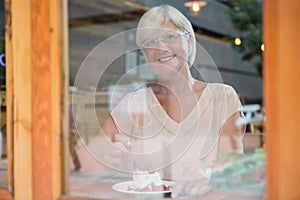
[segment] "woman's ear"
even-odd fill
[[[188,43],[188,54],[190,55],[192,52],[193,39],[192,38],[190,34],[189,34],[187,39]]]

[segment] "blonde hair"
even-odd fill
[[[196,51],[196,43],[194,31],[190,22],[182,13],[175,8],[169,5],[159,5],[161,6],[154,7],[152,8],[148,11],[141,17],[137,27],[136,38],[136,43],[139,48],[141,48],[144,41],[151,35],[151,30],[148,28],[153,28],[158,27],[165,23],[170,22],[172,22],[181,30],[187,31],[190,35],[192,39],[191,47],[191,51],[189,52],[189,56],[188,61],[190,66],[192,65],[195,59]]]

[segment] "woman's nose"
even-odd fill
[[[156,45],[157,47],[156,46],[157,50],[168,50],[169,48],[167,44],[165,43],[163,43],[165,42],[161,40],[159,41],[158,41]]]

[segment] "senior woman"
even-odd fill
[[[145,170],[149,169],[159,171],[163,178],[176,181],[172,195],[176,196],[181,193],[190,194],[198,194],[207,191],[206,185],[209,181],[209,174],[202,173],[216,164],[219,153],[228,153],[233,152],[243,154],[242,140],[246,126],[236,122],[243,119],[242,106],[236,93],[232,87],[224,84],[203,82],[194,79],[191,75],[190,68],[194,62],[196,53],[196,40],[191,24],[185,16],[172,6],[162,5],[151,9],[142,16],[138,24],[136,35],[136,42],[157,77],[157,81],[146,88],[142,88],[128,94],[117,104],[102,127],[101,133],[106,135],[120,151],[108,154],[115,166],[129,166],[128,161],[126,165],[123,160],[132,160],[133,170]],[[97,148],[97,138],[91,142],[90,148]]]

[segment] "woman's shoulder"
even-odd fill
[[[234,88],[230,85],[222,83],[207,83],[207,85],[205,91],[205,95],[211,99],[215,99],[217,101],[221,101],[232,98],[233,97],[237,96],[237,94]]]
[[[206,86],[210,89],[226,89],[231,87],[233,86],[227,85],[229,84],[219,83],[215,83],[205,82],[197,80],[195,80],[195,86],[196,84],[198,88],[205,88]]]
[[[235,88],[234,90],[233,86],[227,84],[221,83],[208,83],[207,85],[210,91],[213,92],[220,92],[228,94],[236,93]]]
[[[224,83],[207,83],[207,84],[210,88],[223,89],[227,89],[232,88],[232,86]]]

